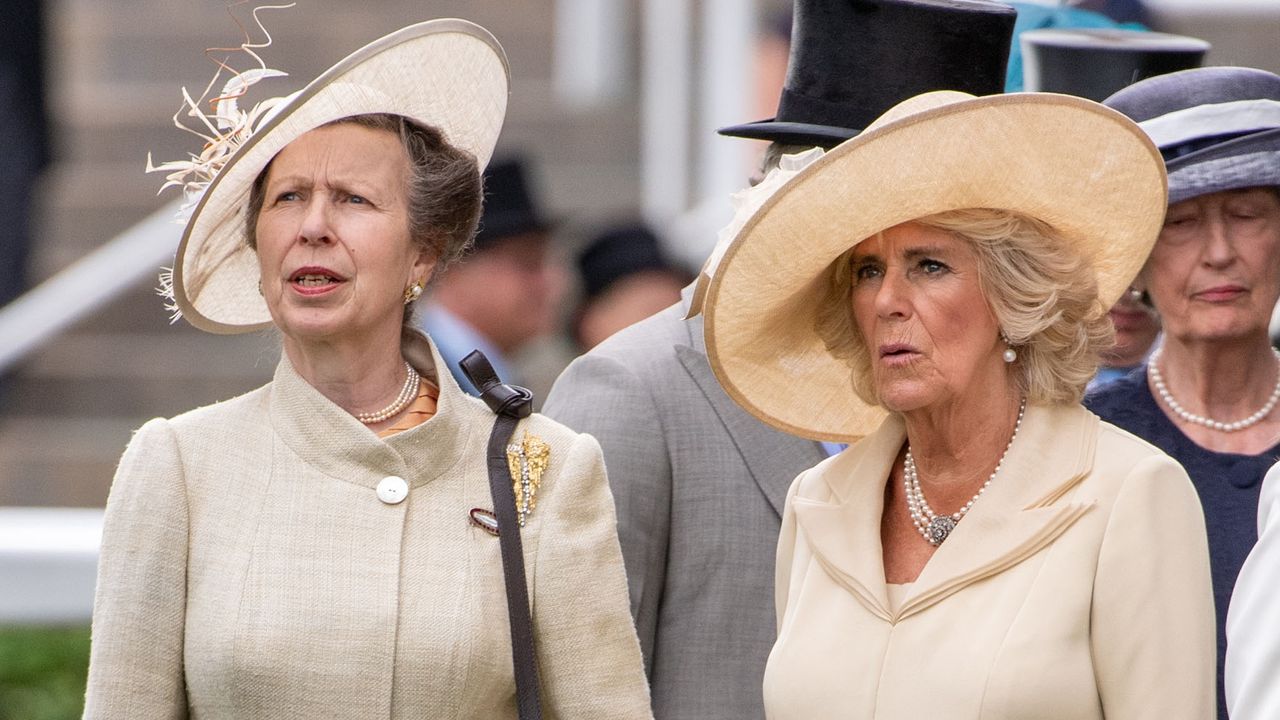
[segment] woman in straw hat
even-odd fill
[[[1137,272],[1158,232],[1166,185],[1159,155],[1132,121],[1091,101],[1056,95],[1024,94],[982,97],[938,91],[909,99],[790,180],[760,207],[726,249],[708,288],[706,330],[711,362],[728,393],[763,420],[795,434],[853,445],[798,477],[790,489],[778,549],[776,595],[779,634],[764,679],[765,702],[771,718],[1206,718],[1213,710],[1212,600],[1201,510],[1184,471],[1169,457],[1087,412],[1078,402],[1111,333],[1105,313]]]
[[[1087,405],[1105,419],[1160,447],[1186,468],[1204,506],[1218,625],[1219,717],[1228,716],[1222,684],[1228,610],[1236,611],[1232,588],[1258,535],[1256,522],[1262,478],[1280,456],[1280,357],[1269,341],[1268,328],[1280,289],[1280,75],[1250,68],[1210,67],[1149,78],[1111,96],[1104,102],[1138,122],[1161,150],[1169,176],[1169,206],[1159,238],[1136,283],[1149,297],[1164,325],[1164,340],[1143,368],[1089,398]],[[1275,667],[1265,674],[1265,684],[1275,685]]]
[[[283,354],[272,383],[238,398],[142,426],[123,456],[108,502],[93,623],[86,718],[516,717],[530,717],[528,678],[549,714],[560,718],[651,717],[599,446],[537,414],[519,422],[501,465],[485,461],[495,413],[460,391],[429,339],[408,328],[408,316],[423,287],[466,247],[475,231],[481,200],[480,171],[493,149],[507,102],[506,56],[486,30],[461,20],[441,20],[406,27],[354,53],[292,97],[245,113],[224,104],[271,70],[237,73],[208,124],[220,130],[193,169],[211,177],[186,225],[171,286],[175,302],[190,323],[217,334],[276,327],[283,337]],[[531,613],[528,625],[509,619],[503,560],[511,536],[524,540],[511,565],[523,569]],[[537,663],[513,667],[513,638],[533,633]],[[500,507],[490,495],[490,470],[497,488],[519,479],[520,506]],[[173,180],[185,183],[192,167],[175,164]]]

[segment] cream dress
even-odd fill
[[[890,417],[875,433],[795,479],[788,498],[778,550],[776,598],[780,633],[766,667],[764,692],[767,715],[774,720],[818,720],[823,718],[989,720],[1206,720],[1215,714],[1214,618],[1203,515],[1195,492],[1182,467],[1149,444],[1101,421],[1082,407],[1031,406],[999,476],[902,595],[900,604],[892,603],[884,578],[879,532],[886,478],[906,436],[900,418]]]

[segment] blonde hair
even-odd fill
[[[1030,217],[1004,210],[966,209],[932,215],[916,220],[919,224],[946,231],[970,243],[976,252],[980,287],[1001,331],[1019,355],[1014,365],[1016,384],[1032,403],[1060,404],[1080,402],[1086,385],[1096,372],[1101,351],[1112,345],[1115,331],[1098,296],[1097,283],[1089,262],[1077,253],[1050,225]],[[862,400],[879,405],[872,378],[870,353],[853,320],[851,299],[852,279],[852,247],[832,264],[824,300],[815,317],[816,330],[832,354],[850,363],[854,389]]]

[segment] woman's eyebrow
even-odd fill
[[[909,260],[915,260],[930,257],[944,257],[948,255],[947,249],[937,245],[922,245],[909,247],[903,251],[902,256]]]

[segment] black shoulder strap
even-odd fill
[[[540,692],[520,530],[506,449],[520,419],[532,413],[532,394],[526,389],[502,383],[485,356],[477,349],[459,361],[462,370],[479,391],[480,396],[497,416],[488,442],[487,461],[494,512],[498,523],[500,548],[508,607],[519,720],[541,720]]]

